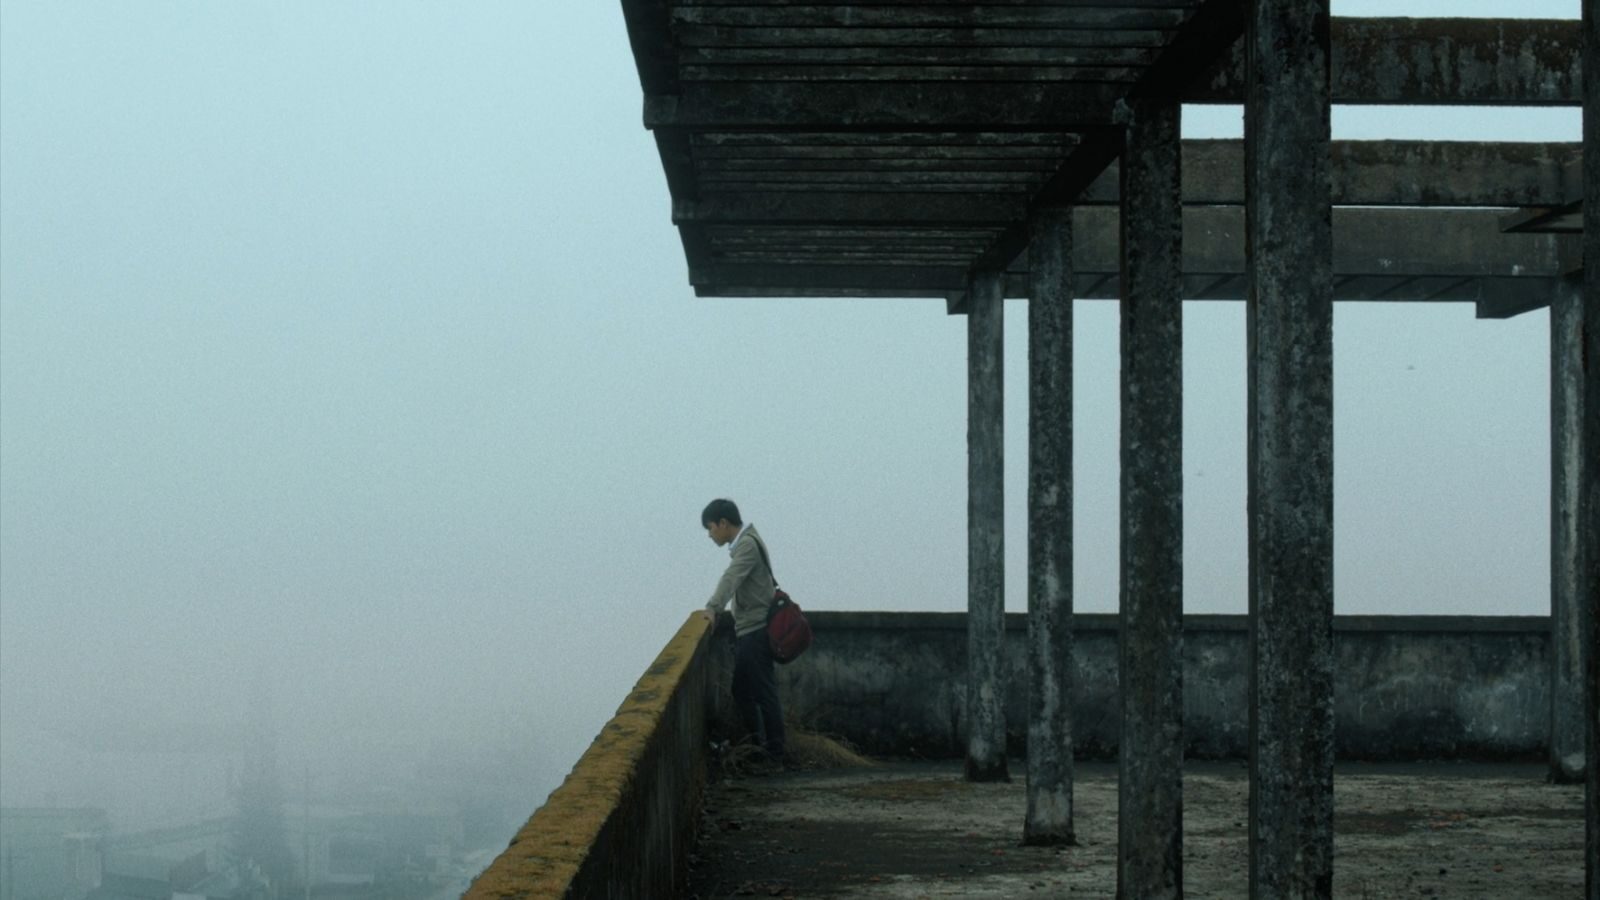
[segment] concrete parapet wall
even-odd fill
[[[1548,742],[1550,695],[1549,619],[1545,617],[1426,617],[1340,616],[1334,623],[1336,752],[1341,758],[1378,760],[1543,758]],[[807,611],[817,639],[805,657],[779,672],[789,718],[816,730],[841,735],[872,754],[959,757],[964,752],[966,651],[965,613],[863,613]],[[1243,616],[1197,615],[1184,617],[1184,697],[1186,752],[1193,758],[1244,758],[1248,751],[1248,619]],[[1114,758],[1118,739],[1117,616],[1108,614],[1075,615],[1073,737],[1078,756]],[[1026,710],[1025,615],[1009,614],[1005,625],[1006,731],[1011,753],[1025,752]]]
[[[693,837],[707,770],[708,673],[711,666],[711,626],[696,611],[668,643],[563,782],[463,896],[468,900],[541,900],[545,898],[628,898],[673,896],[684,881],[686,855]]]

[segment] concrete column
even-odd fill
[[[1600,449],[1600,4],[1587,0],[1582,5],[1583,57],[1583,260],[1583,317],[1586,325],[1583,379],[1583,446]],[[1600,648],[1600,548],[1600,462],[1592,451],[1581,457],[1578,478],[1580,489],[1579,529],[1581,544],[1577,553],[1580,564],[1580,624],[1585,652],[1585,704],[1587,727],[1586,768],[1586,898],[1600,900]]]
[[[1558,783],[1581,783],[1584,777],[1585,742],[1582,621],[1579,586],[1581,580],[1578,521],[1578,477],[1582,456],[1582,365],[1583,319],[1581,283],[1573,279],[1561,282],[1552,295],[1550,305],[1551,409],[1551,651],[1550,779]]]
[[[1073,579],[1072,329],[1071,217],[1069,208],[1044,209],[1033,218],[1029,249],[1030,285],[1029,313],[1028,634],[1030,691],[1024,845],[1076,844],[1073,825],[1072,656]]]
[[[1330,898],[1333,873],[1333,691],[1332,238],[1330,188],[1329,8],[1327,0],[1250,0],[1246,14],[1247,75],[1245,104],[1248,388],[1248,500],[1251,734],[1249,840],[1249,881],[1251,898]]]
[[[1121,533],[1119,671],[1120,712],[1118,897],[1137,899],[1182,897],[1182,774],[1183,752],[1182,645],[1182,243],[1180,107],[1174,102],[1140,102],[1125,110],[1126,139],[1121,168]]]
[[[1003,272],[981,273],[971,279],[968,298],[968,370],[969,536],[967,735],[966,778],[975,781],[1009,781],[1006,752],[1003,650],[1004,629],[1003,430]]]

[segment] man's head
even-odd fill
[[[702,525],[716,545],[725,546],[736,538],[743,525],[738,508],[731,500],[717,499],[710,502],[702,512]]]

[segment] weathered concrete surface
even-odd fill
[[[975,780],[1005,780],[1008,776],[1005,741],[1006,721],[1003,708],[1004,556],[1003,419],[1003,308],[1001,273],[985,273],[973,277],[968,294],[968,515],[967,776]]]
[[[1111,106],[1126,90],[1119,85],[1093,82],[966,82],[940,79],[929,81],[828,82],[768,81],[687,82],[679,94],[644,96],[644,125],[650,129],[695,129],[700,131],[806,129],[825,131],[842,127],[883,131],[914,130],[935,124],[950,130],[1023,129],[1060,132],[1109,124]]]
[[[1332,184],[1331,200],[1335,205],[1428,206],[1560,206],[1576,196],[1580,186],[1571,182],[1579,173],[1567,165],[1581,157],[1581,144],[1574,142],[1551,143],[1383,140],[1344,140],[1331,142]],[[1188,205],[1241,205],[1244,201],[1243,141],[1235,139],[1193,139],[1183,141],[1183,202]],[[1078,205],[1115,205],[1119,196],[1120,166],[1115,163],[1077,200]]]
[[[1574,279],[1561,281],[1550,300],[1551,416],[1551,611],[1552,621],[1550,777],[1561,782],[1583,781],[1585,754],[1583,619],[1581,604],[1581,571],[1579,515],[1579,478],[1582,455],[1583,312],[1581,283]]]
[[[1584,191],[1583,216],[1583,308],[1585,343],[1583,382],[1583,444],[1589,448],[1600,448],[1600,4],[1590,0],[1582,4]],[[1586,649],[1585,704],[1588,734],[1586,767],[1587,827],[1586,850],[1587,898],[1600,900],[1600,648],[1600,548],[1600,454],[1590,451],[1581,458],[1578,480],[1580,485],[1581,580],[1578,588],[1580,598],[1582,645]]]
[[[508,847],[468,888],[463,900],[629,897],[669,896],[684,884],[687,852],[693,837],[707,770],[707,659],[712,625],[695,612],[668,643],[565,780],[515,836]]]
[[[1182,790],[1183,730],[1182,651],[1183,520],[1182,509],[1182,236],[1180,108],[1175,102],[1147,101],[1126,106],[1126,141],[1121,168],[1122,239],[1120,493],[1121,523],[1119,672],[1121,705],[1118,896],[1128,898],[1177,898],[1183,895],[1182,852],[1183,813]]]
[[[1027,799],[1023,841],[1035,845],[1072,844],[1075,840],[1073,827],[1072,650],[1073,577],[1072,328],[1071,216],[1067,209],[1048,209],[1036,216],[1029,245],[1031,286],[1029,306],[1028,633]]]
[[[1564,263],[1556,234],[1500,233],[1502,209],[1420,209],[1341,207],[1334,210],[1334,274],[1340,277],[1336,299],[1376,302],[1477,301],[1487,286],[1508,282],[1519,289],[1548,290],[1545,280],[1561,274]],[[720,262],[690,269],[691,282],[719,296],[747,290],[751,296],[818,296],[840,291],[867,296],[945,296],[967,290],[967,268],[958,260],[932,260],[916,265],[869,263],[841,265],[831,260],[790,258],[782,262]],[[1193,281],[1185,296],[1192,299],[1242,299],[1244,291],[1231,280],[1209,288],[1221,277],[1245,272],[1245,215],[1239,207],[1188,207],[1185,212],[1185,271]],[[1081,298],[1117,297],[1115,277],[1120,269],[1116,210],[1104,207],[1074,208],[1076,294]],[[840,213],[839,225],[864,222],[829,200],[795,193],[782,199],[783,207]],[[1026,297],[1028,285],[1024,272],[1007,274],[1007,297]],[[940,204],[960,206],[946,197]]]
[[[1331,21],[1331,90],[1335,103],[1458,105],[1577,105],[1581,70],[1572,20],[1424,18],[1338,18]],[[1242,46],[1222,62],[1213,76],[1185,93],[1185,102],[1237,103],[1245,93],[1245,54]]]
[[[1577,196],[1581,188],[1568,164],[1581,158],[1581,143],[1376,140],[1332,141],[1332,203],[1353,206],[1561,206]],[[894,232],[861,234],[879,238],[886,256],[893,254],[894,241],[925,228],[1001,227],[1023,219],[1029,206],[1021,194],[944,192],[896,195],[819,190],[794,196],[796,190],[776,190],[776,181],[765,190],[750,188],[673,201],[673,218],[680,226],[757,224],[815,229],[815,237],[843,237],[839,230],[903,216],[911,223]],[[1017,157],[1011,166],[1049,166],[1036,158],[1040,153],[1065,152],[1065,147],[956,145],[919,147],[921,156],[906,158],[904,147],[882,146],[861,135],[852,143],[785,146],[701,147],[696,154],[703,167],[763,171],[791,174],[808,166],[819,167],[819,175],[856,164],[879,182],[903,171],[942,170],[989,157]],[[1184,140],[1183,199],[1187,205],[1242,205],[1244,201],[1243,142],[1237,139]],[[1114,206],[1119,203],[1120,165],[1114,162],[1073,201],[1073,206]],[[761,245],[756,236],[740,240],[741,248]],[[795,249],[818,249],[818,245],[796,242]],[[985,235],[974,238],[978,249]]]
[[[1330,180],[1329,6],[1327,0],[1256,0],[1246,12],[1245,143],[1246,148],[1248,565],[1250,622],[1250,897],[1327,898],[1331,892],[1334,732],[1333,584],[1332,219]]]
[[[1115,766],[1091,763],[1079,766],[1079,846],[1047,848],[1020,846],[1017,826],[1024,804],[1023,785],[965,783],[956,763],[892,763],[869,769],[820,771],[727,782],[710,788],[686,898],[743,897],[936,898],[1109,897],[1115,889],[1117,793]],[[1402,765],[1342,764],[1337,772],[1333,896],[1355,900],[1394,897],[1470,897],[1527,900],[1578,896],[1582,885],[1582,789],[1544,784],[1542,763],[1511,765],[1406,764]],[[1245,895],[1247,788],[1243,766],[1191,763],[1185,774],[1187,836],[1184,851],[1185,897],[1234,900]]]
[[[1549,720],[1549,619],[1545,617],[1370,617],[1337,617],[1334,624],[1336,748],[1341,758],[1373,760],[1446,759],[1545,760]],[[966,631],[963,613],[857,613],[808,610],[818,640],[804,658],[779,670],[786,711],[806,726],[842,736],[878,755],[959,758],[965,753]],[[1244,616],[1185,616],[1184,667],[1185,752],[1190,759],[1243,759],[1248,751],[1247,624]],[[1118,752],[1118,621],[1115,615],[1076,613],[1073,619],[1073,737],[1079,758],[1112,760]],[[1027,713],[1026,616],[1007,615],[1003,704],[1011,753],[1025,754]]]

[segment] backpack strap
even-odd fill
[[[752,538],[756,543],[761,556],[764,563],[768,569],[770,575],[773,579],[775,589],[778,585],[775,574],[772,569],[768,555],[763,542],[759,537],[752,535]]]

